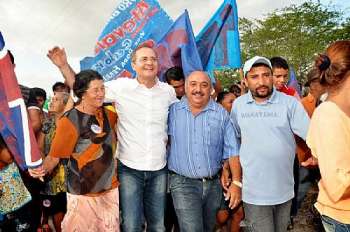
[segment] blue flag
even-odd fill
[[[38,166],[42,163],[41,156],[31,125],[29,122],[26,107],[20,91],[14,70],[14,65],[6,48],[3,37],[0,32],[0,133],[19,167],[23,169],[27,168],[27,166],[32,167]]]
[[[122,1],[114,11],[109,21],[102,32],[95,47],[95,57],[87,57],[80,61],[81,70],[90,69],[98,71],[103,77],[105,81],[109,81],[119,77],[134,77],[134,72],[131,67],[130,56],[133,50],[141,43],[147,40],[151,40],[154,43],[162,38],[173,22],[156,0],[143,0],[139,1]]]
[[[157,48],[156,48],[159,58],[159,73],[158,75],[161,81],[165,81],[164,75],[163,75],[166,71],[168,69],[175,66],[182,67],[186,78],[192,71],[200,70],[201,71],[203,70],[200,58],[197,49],[191,23],[188,14],[187,9],[174,23],[169,30],[164,36],[157,44]]]
[[[238,17],[237,8],[235,0],[225,0],[223,3],[206,25],[197,36],[196,39],[197,46],[204,70],[208,72],[213,77],[213,70],[223,68],[241,68],[240,42],[238,28]]]
[[[291,66],[290,68],[290,72],[289,79],[287,85],[289,88],[293,88],[297,93],[300,96],[298,97],[302,96],[301,89],[299,85],[298,81],[296,77],[296,75],[293,68]]]

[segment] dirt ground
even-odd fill
[[[318,192],[318,189],[316,184],[314,184],[310,189],[307,194],[294,220],[294,229],[289,231],[294,232],[324,232],[324,230],[318,214],[317,211],[314,206],[313,206],[316,201]]]
[[[314,206],[314,204],[316,201],[318,193],[318,188],[316,183],[314,183],[311,187],[309,191],[308,191],[302,204],[300,209],[298,211],[297,215],[294,219],[294,228],[288,231],[289,232],[324,232],[321,221],[319,217],[318,213]],[[226,232],[229,230],[226,228],[224,229],[216,229],[215,232]]]

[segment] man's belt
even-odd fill
[[[200,180],[203,182],[214,180],[218,179],[219,177],[219,173],[216,174],[210,177],[204,177],[200,178],[192,177],[187,177],[177,173],[173,171],[169,170],[169,174],[174,174],[179,175],[186,178]]]

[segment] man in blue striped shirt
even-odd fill
[[[230,168],[232,173],[232,183],[227,189],[226,198],[230,201],[229,205],[233,208],[237,206],[241,199],[241,171],[238,154],[238,143],[236,139],[232,122],[226,110],[215,102],[209,98],[212,87],[210,80],[205,72],[195,71],[189,75],[185,83],[185,88],[186,96],[171,106],[168,121],[168,131],[170,143],[168,162],[168,166],[170,173],[170,190],[173,198],[175,210],[178,218],[180,229],[182,231],[200,232],[205,231],[213,231],[215,224],[217,210],[219,209],[222,191],[220,184],[219,175],[224,160],[228,159]]]

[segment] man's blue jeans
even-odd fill
[[[219,178],[204,181],[197,179],[188,178],[177,174],[171,173],[170,176],[170,190],[173,200],[174,206],[178,220],[179,226],[181,232],[211,232],[214,228],[216,220],[216,214],[220,206],[222,191]]]
[[[326,232],[350,232],[350,224],[345,224],[337,221],[327,216],[323,215],[321,217],[324,228]]]
[[[276,205],[257,205],[249,204],[243,201],[243,205],[245,216],[244,223],[245,221],[246,226],[244,231],[255,232],[286,232],[290,218],[290,214],[292,199],[284,203]]]
[[[121,220],[121,229],[125,232],[141,232],[144,221],[146,218],[147,226],[147,231],[154,232],[161,232],[165,231],[164,222],[164,216],[166,200],[167,172],[167,168],[164,168],[158,171],[140,171],[128,167],[119,162],[118,165],[118,174],[120,185],[120,198]]]

